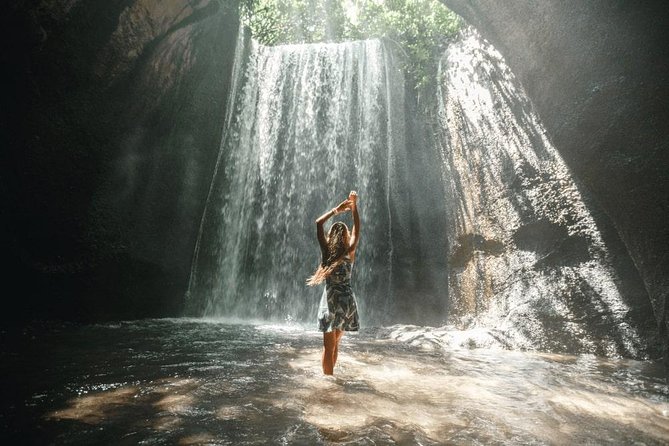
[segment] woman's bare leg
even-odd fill
[[[324,348],[323,352],[322,363],[323,373],[327,375],[332,375],[333,373],[334,364],[336,357],[336,353],[335,355],[337,341],[336,334],[336,330],[331,332],[326,332],[323,334]]]
[[[344,330],[336,330],[334,331],[335,335],[335,341],[333,355],[333,359],[332,364],[333,362],[333,368],[336,363],[338,355],[338,349],[339,343],[344,334]]]

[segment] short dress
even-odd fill
[[[326,280],[326,285],[321,298],[318,313],[318,320],[319,330],[323,332],[330,332],[334,330],[353,331],[359,331],[359,317],[355,295],[350,285],[352,268],[352,263],[350,259],[346,258],[337,267]]]

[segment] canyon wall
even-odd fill
[[[72,319],[128,318],[179,314],[186,289],[195,238],[220,139],[225,103],[218,99],[227,95],[239,22],[236,1],[107,1],[100,3],[64,1],[12,2],[3,13],[2,30],[7,49],[2,51],[2,65],[5,72],[2,141],[0,194],[4,208],[1,223],[2,269],[18,311],[4,313],[7,319],[48,316]]]

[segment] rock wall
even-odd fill
[[[179,314],[187,282],[194,241],[221,136],[226,95],[239,24],[237,2],[168,0],[52,1],[12,1],[2,14],[3,41],[11,44],[2,53],[2,64],[7,76],[4,95],[1,165],[3,214],[1,220],[2,272],[7,274],[5,285],[18,291],[9,298],[17,304],[19,312],[4,312],[6,318],[57,316],[74,319],[130,318]]]
[[[622,241],[650,297],[662,340],[666,346],[669,284],[669,233],[667,222],[669,215],[669,110],[666,105],[669,97],[669,46],[667,40],[669,12],[664,1],[637,2],[597,0],[592,1],[534,2],[527,0],[512,0],[501,2],[490,0],[441,0],[449,7],[462,16],[501,52],[531,98],[552,142],[580,183],[604,211],[597,218],[608,244],[616,244],[616,237]],[[629,269],[625,277],[634,280],[635,271]]]
[[[445,227],[449,244],[449,271],[450,323],[461,329],[476,333],[487,332],[485,339],[472,339],[470,343],[489,345],[491,338],[508,348],[595,354],[605,356],[648,357],[647,342],[655,334],[650,303],[642,286],[633,287],[628,277],[622,280],[593,215],[597,207],[581,191],[572,174],[548,139],[544,128],[525,92],[499,53],[476,32],[468,29],[460,40],[450,45],[440,63],[439,90],[440,151],[443,159],[446,188],[445,200],[449,217]]]

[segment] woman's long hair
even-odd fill
[[[314,286],[321,283],[328,278],[341,262],[342,263],[345,257],[351,249],[348,245],[349,232],[347,226],[342,222],[336,222],[331,227],[328,234],[327,243],[327,253],[324,253],[322,262],[312,276],[307,279],[307,285]]]

